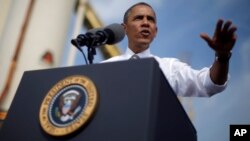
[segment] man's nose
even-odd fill
[[[144,18],[142,22],[144,26],[149,26],[149,22],[147,18]]]

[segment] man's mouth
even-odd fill
[[[145,29],[140,32],[141,34],[141,35],[145,36],[149,36],[150,35],[150,31]]]

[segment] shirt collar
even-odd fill
[[[149,48],[145,50],[142,52],[136,54],[141,58],[145,58],[154,56],[151,54],[151,53]],[[128,46],[125,53],[126,58],[130,58],[131,56],[135,54]]]

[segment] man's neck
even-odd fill
[[[136,54],[144,51],[149,48],[149,45],[143,45],[137,46],[133,45],[135,46],[129,46],[130,49]]]

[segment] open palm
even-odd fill
[[[216,28],[214,34],[215,35],[211,38],[205,33],[203,33],[200,35],[208,44],[214,51],[220,54],[225,54],[230,52],[233,48],[236,41],[237,37],[235,33],[235,31],[238,29],[234,26],[232,26],[232,22],[227,20],[223,26],[224,21],[221,19],[219,19],[217,23]]]

